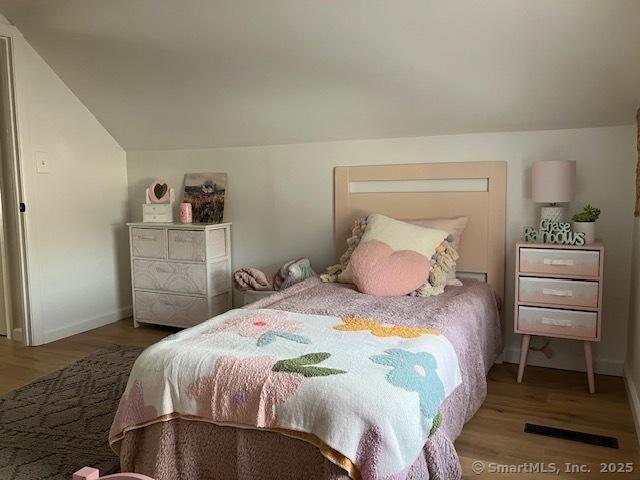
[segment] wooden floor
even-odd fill
[[[511,364],[495,365],[490,373],[487,399],[479,411],[467,425],[456,443],[456,448],[461,458],[465,478],[556,479],[616,478],[623,479],[640,479],[640,468],[637,438],[622,378],[606,376],[596,376],[597,394],[591,395],[587,392],[585,375],[580,373],[532,367],[527,367],[523,384],[516,384],[516,366]],[[122,321],[40,347],[27,347],[0,337],[0,394],[7,392],[111,344],[147,346],[174,332],[173,329],[146,325],[134,330],[130,320]],[[530,422],[617,437],[621,445],[617,450],[523,433],[524,422]],[[560,470],[560,474],[512,473],[494,473],[497,468],[520,469],[532,468],[536,463],[550,470],[553,463]],[[601,464],[632,462],[634,471],[630,473],[601,473]],[[590,468],[590,473],[565,473],[568,464],[574,464],[576,469]],[[485,472],[478,475],[474,474],[474,462],[481,462]]]
[[[466,426],[455,444],[461,458],[466,478],[561,478],[618,478],[623,479],[640,478],[640,466],[638,454],[638,441],[622,378],[602,375],[596,376],[596,394],[588,394],[585,374],[537,367],[527,367],[522,385],[516,383],[517,364],[495,365],[489,375],[488,394],[483,406]],[[617,437],[621,448],[617,450],[524,433],[524,422],[529,422],[592,433]],[[490,468],[490,463],[516,466],[529,463],[557,464],[561,474],[536,475],[532,474],[492,474],[474,475],[472,469],[474,460],[483,462],[485,470]],[[619,473],[601,472],[601,463],[607,464],[613,462],[633,462],[633,473]],[[579,465],[571,468],[590,468],[590,473],[564,473],[568,463]]]
[[[0,335],[0,395],[30,382],[39,377],[61,368],[98,350],[114,344],[138,346],[145,347],[158,341],[177,330],[172,328],[148,325],[141,325],[138,329],[133,328],[132,319],[121,321],[93,330],[41,346],[35,347],[24,347],[21,343],[10,341]]]

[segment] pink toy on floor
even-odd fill
[[[154,480],[149,477],[144,475],[133,473],[121,473],[100,477],[99,470],[89,467],[84,467],[73,474],[72,480]]]

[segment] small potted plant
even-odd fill
[[[573,221],[573,230],[576,232],[581,232],[585,234],[585,243],[593,243],[596,239],[595,222],[599,217],[601,212],[600,209],[593,207],[588,203],[581,212],[575,214],[572,219]]]

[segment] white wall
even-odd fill
[[[595,349],[597,371],[621,375],[625,352],[625,340],[628,311],[632,216],[634,184],[635,131],[632,126],[621,127],[529,132],[459,135],[253,147],[195,150],[127,152],[131,220],[140,220],[145,187],[156,177],[163,177],[181,192],[184,172],[220,171],[230,174],[225,219],[233,222],[234,267],[246,265],[264,266],[307,255],[318,270],[334,262],[332,231],[333,167],[340,165],[493,160],[508,160],[507,256],[507,292],[508,332],[512,331],[513,286],[514,262],[514,243],[520,238],[522,226],[535,224],[537,214],[535,205],[530,201],[529,168],[533,160],[556,159],[574,159],[578,162],[577,196],[573,211],[587,200],[604,211],[597,227],[606,244],[603,340]],[[530,354],[530,363],[577,369],[583,369],[582,347],[578,343],[553,340],[556,357],[547,362],[539,352]],[[518,338],[509,332],[506,353],[507,361],[517,361]]]
[[[0,34],[13,37],[13,49],[23,190],[27,211],[25,215],[27,240],[32,339],[34,344],[44,343],[107,323],[129,315],[131,302],[129,290],[126,233],[124,227],[127,211],[126,153],[13,27],[0,24]],[[34,156],[36,151],[47,152],[51,162],[51,174],[37,174]]]

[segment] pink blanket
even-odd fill
[[[274,290],[273,280],[273,275],[266,274],[260,270],[252,267],[244,267],[234,272],[233,276],[234,284],[238,290],[244,291],[248,290],[265,291]]]
[[[453,480],[461,478],[461,467],[453,445],[464,424],[476,411],[486,396],[486,374],[501,350],[501,328],[494,295],[487,285],[471,281],[462,287],[449,287],[441,296],[426,298],[402,297],[383,298],[364,295],[342,284],[323,284],[315,277],[253,304],[249,308],[270,308],[305,313],[364,316],[393,324],[438,327],[451,342],[458,356],[463,383],[446,399],[441,408],[443,421],[439,429],[425,444],[421,454],[402,477],[413,480]],[[192,421],[176,419],[131,432],[119,444],[122,470],[140,472],[160,480],[179,478],[260,479],[304,478],[310,480],[335,480],[348,478],[346,472],[323,457],[315,446],[277,433],[219,426]],[[371,468],[375,471],[376,457],[371,457]]]

